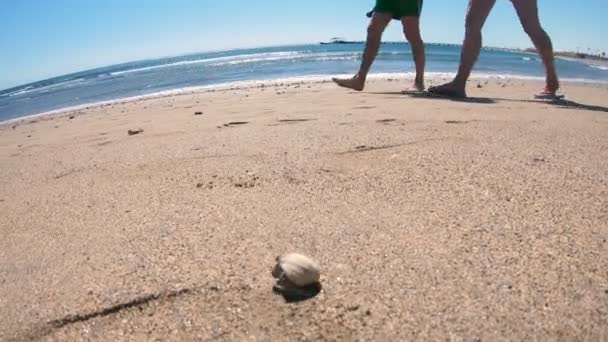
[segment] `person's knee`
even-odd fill
[[[470,36],[480,36],[481,34],[483,24],[476,18],[470,15],[466,17],[465,24],[465,35]]]
[[[533,40],[540,40],[544,39],[547,35],[544,30],[541,26],[540,23],[532,23],[530,24],[525,24],[524,23],[523,28],[527,35]]]
[[[422,39],[419,32],[410,32],[406,30],[404,33],[407,40],[411,45],[415,46],[422,45],[423,43]]]
[[[410,44],[414,45],[418,45],[422,43],[422,40],[420,32],[420,27],[419,23],[418,18],[406,18],[402,20],[403,28],[403,32],[406,39]]]

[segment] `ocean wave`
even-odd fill
[[[310,60],[311,62],[318,61],[329,61],[356,60],[360,58],[361,52],[321,52],[299,51],[285,51],[281,52],[259,53],[226,56],[174,62],[113,72],[109,74],[113,76],[143,72],[160,69],[191,65],[200,64],[210,67],[233,66],[237,65],[285,61]],[[386,56],[390,57],[410,54],[407,52],[384,52],[379,54],[379,57]]]
[[[221,63],[225,61],[244,59],[250,59],[269,60],[278,59],[301,54],[299,51],[285,51],[281,52],[259,53],[229,56],[206,58],[195,60],[180,61],[156,65],[125,70],[113,72],[109,74],[114,76],[141,72],[158,69],[175,67],[180,66],[198,64],[212,64],[217,62]]]
[[[198,60],[194,61],[184,61],[167,64],[164,64],[152,66],[133,69],[130,69],[121,71],[113,72],[108,75],[112,76],[115,76],[128,74],[141,72],[158,69],[178,66],[185,65],[202,63],[205,61],[203,60]]]
[[[244,54],[228,56],[216,57],[177,61],[155,65],[136,67],[129,69],[103,73],[94,75],[76,80],[72,80],[49,85],[43,87],[31,89],[24,89],[7,95],[20,95],[22,91],[29,90],[39,90],[68,84],[69,82],[73,82],[90,78],[95,78],[111,76],[120,76],[154,70],[191,65],[202,64],[214,67],[220,66],[258,63],[295,60],[310,59],[310,61],[328,61],[355,60],[360,58],[361,52],[313,52],[309,50],[303,51],[288,51]],[[379,52],[379,59],[383,56],[390,57],[408,54],[407,52],[390,51],[392,52]]]
[[[246,64],[261,63],[283,61],[290,61],[305,60],[313,62],[316,61],[329,61],[352,60],[358,59],[361,53],[311,53],[309,54],[300,54],[285,56],[274,56],[257,58],[239,59],[224,62],[209,64],[209,66],[218,67],[218,66],[235,65]]]
[[[601,70],[608,71],[608,66],[596,65],[588,65],[592,68],[598,69]]]
[[[4,95],[5,96],[11,97],[15,96],[19,96],[19,95],[27,93],[29,90],[33,88],[33,86],[28,86],[28,87],[21,89],[15,91]]]
[[[10,97],[19,96],[28,94],[34,92],[38,92],[42,93],[49,92],[50,90],[63,87],[64,88],[69,88],[87,83],[85,79],[81,78],[52,84],[46,86],[40,87],[29,86],[25,88],[6,95]]]

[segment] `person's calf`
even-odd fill
[[[413,40],[409,42],[411,46],[414,62],[416,66],[416,73],[415,84],[416,88],[420,89],[420,90],[424,89],[424,83],[425,61],[425,52],[424,43],[420,40]]]
[[[524,27],[526,32],[536,47],[544,63],[546,71],[546,85],[545,90],[546,92],[555,93],[559,88],[559,83],[557,74],[554,63],[554,54],[551,40],[547,33],[539,26],[535,25],[532,27]]]

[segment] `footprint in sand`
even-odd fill
[[[376,122],[383,125],[390,126],[404,126],[407,124],[396,119],[392,119],[392,118],[390,119],[385,119],[377,120]]]
[[[282,120],[278,120],[278,124],[272,124],[268,126],[274,126],[285,125],[294,124],[312,121],[316,121],[318,119],[280,119]]]
[[[223,125],[225,127],[230,127],[244,125],[249,124],[249,122],[242,121],[238,121],[236,122],[230,122]]]
[[[196,185],[196,189],[211,190],[223,184],[232,186],[237,188],[246,189],[251,189],[257,186],[260,180],[260,176],[250,174],[240,177],[219,177],[216,175],[212,176],[212,180],[199,182]]]
[[[470,122],[468,121],[451,120],[450,120],[444,122],[447,124],[466,124]]]
[[[386,119],[376,120],[377,123],[385,125],[391,125],[398,124],[397,120],[392,118],[390,119]],[[404,125],[402,122],[401,125]]]
[[[198,189],[206,189],[210,190],[214,188],[215,186],[214,182],[212,181],[211,181],[207,183],[197,183],[197,185],[196,185]]]
[[[304,122],[313,121],[317,119],[281,119],[283,120],[278,120],[279,122],[286,123],[295,123]]]
[[[385,150],[394,148],[406,145],[407,144],[392,144],[392,145],[370,146],[364,145],[360,145],[355,147],[354,150],[344,151],[346,152],[341,152],[335,153],[339,155],[344,155],[348,154],[365,152],[381,150]]]

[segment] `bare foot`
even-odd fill
[[[336,83],[338,85],[345,88],[352,89],[357,91],[361,91],[364,89],[365,81],[365,80],[357,76],[352,77],[354,78],[348,79],[344,79],[332,78],[332,81]]]
[[[456,85],[452,82],[429,88],[428,91],[433,94],[445,97],[456,98],[467,98],[466,92],[464,88]]]

